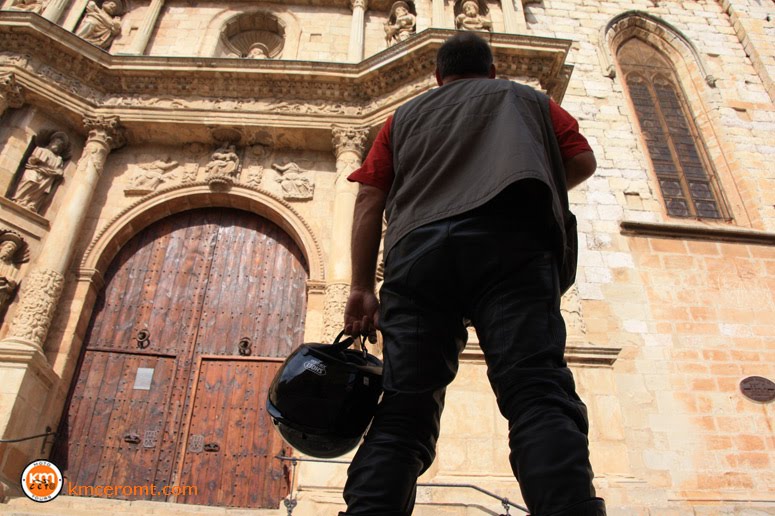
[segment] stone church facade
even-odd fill
[[[579,222],[580,257],[577,283],[562,299],[568,332],[567,358],[591,417],[590,443],[598,490],[615,515],[775,514],[775,391],[775,69],[775,3],[771,0],[404,0],[291,0],[280,2],[157,0],[5,0],[0,18],[0,439],[55,433],[35,439],[0,443],[0,509],[20,514],[248,514],[332,514],[341,509],[345,464],[301,461],[273,432],[263,407],[267,385],[283,357],[301,342],[328,342],[338,333],[350,280],[349,249],[355,191],[345,177],[360,165],[383,121],[402,103],[433,87],[434,51],[456,30],[479,30],[492,44],[499,76],[540,88],[577,117],[598,158],[597,174],[569,195]],[[474,485],[521,503],[507,460],[506,429],[486,381],[484,360],[472,330],[458,377],[449,389],[437,460],[421,480],[416,515],[498,514],[501,502],[465,485]],[[29,461],[51,457],[73,485],[196,485],[198,493],[146,494],[113,497],[64,496],[40,505],[22,496],[18,478]]]

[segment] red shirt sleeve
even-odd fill
[[[378,134],[362,166],[349,175],[347,180],[378,188],[386,193],[390,191],[394,179],[393,158],[390,139],[390,131],[393,118],[391,114],[388,118]]]
[[[587,140],[579,131],[579,126],[574,117],[561,107],[553,100],[550,99],[550,115],[555,134],[559,143],[563,161],[567,161],[580,153],[592,150]]]

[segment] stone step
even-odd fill
[[[44,515],[57,516],[142,516],[148,515],[159,516],[286,516],[288,511],[283,507],[278,509],[248,509],[215,507],[152,501],[130,501],[113,499],[80,497],[61,495],[49,502],[39,503],[24,497],[12,497],[4,504],[0,504],[0,514],[7,516],[40,516]]]

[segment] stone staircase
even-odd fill
[[[5,503],[0,503],[0,513],[4,516],[39,516],[43,515],[56,516],[142,516],[148,515],[159,516],[286,516],[288,511],[284,508],[279,509],[240,509],[148,501],[131,501],[111,499],[78,497],[61,495],[54,500],[44,503],[37,503],[25,497],[12,497]]]

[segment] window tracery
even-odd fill
[[[632,38],[620,47],[617,56],[623,75],[646,145],[649,157],[663,197],[668,215],[674,217],[692,217],[706,219],[723,219],[728,218],[716,176],[691,112],[687,104],[671,63],[657,50],[636,38]]]

